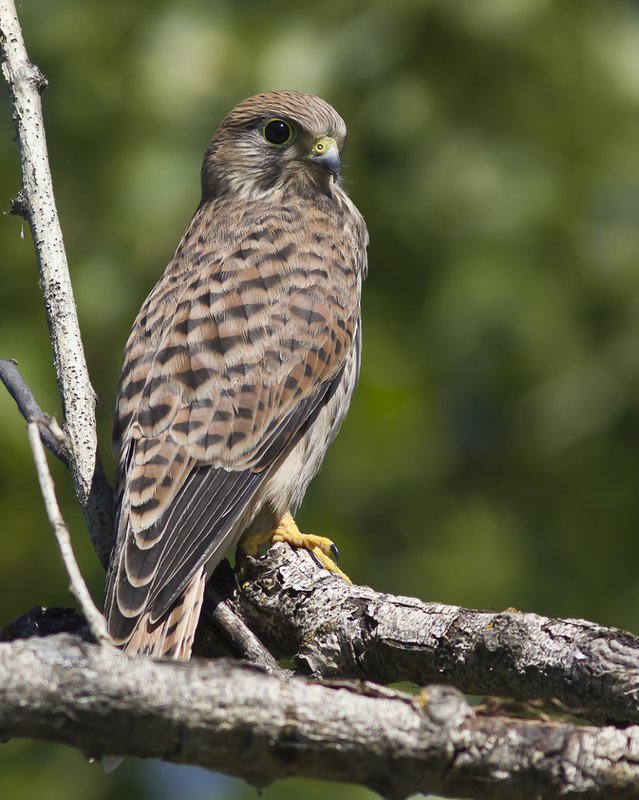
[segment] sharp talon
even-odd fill
[[[339,550],[333,542],[325,537],[300,532],[290,512],[286,512],[275,529],[246,536],[241,539],[239,546],[248,555],[257,555],[263,545],[278,542],[286,542],[292,547],[306,549],[311,555],[316,565],[342,578],[350,583],[350,579],[342,572],[336,564],[339,557]]]

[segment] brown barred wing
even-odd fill
[[[356,266],[342,251],[331,265],[317,255],[317,239],[299,234],[299,220],[293,220],[298,234],[286,230],[286,214],[280,208],[272,221],[262,215],[261,241],[254,229],[219,259],[205,259],[204,255],[180,250],[142,309],[128,344],[119,398],[115,438],[123,443],[117,490],[120,500],[118,541],[108,581],[106,607],[112,634],[121,641],[130,635],[140,615],[149,613],[152,622],[165,613],[203,563],[222,555],[235,524],[255,496],[270,466],[293,446],[335,390],[352,344],[359,311],[359,281]],[[198,265],[198,269],[184,269],[182,257]]]

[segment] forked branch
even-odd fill
[[[29,225],[34,242],[40,275],[40,285],[44,300],[63,412],[64,428],[70,442],[70,469],[76,494],[81,505],[96,552],[104,566],[108,562],[113,532],[112,497],[98,457],[95,417],[95,395],[90,382],[83,349],[62,234],[56,208],[49,166],[41,101],[41,94],[48,84],[41,72],[28,58],[13,0],[0,0],[0,47],[3,57],[2,70],[8,84],[20,158],[23,184],[12,205],[12,211],[23,216]]]
[[[97,647],[69,634],[0,643],[0,736],[26,736],[67,743],[100,755],[133,755],[201,765],[239,776],[259,786],[290,774],[359,783],[397,800],[419,791],[454,796],[516,800],[532,797],[639,798],[639,642],[634,636],[579,620],[548,620],[531,614],[478,612],[376,593],[366,587],[351,586],[317,568],[309,556],[278,545],[262,558],[245,560],[242,590],[215,597],[209,616],[238,651],[263,665],[263,669],[220,662],[182,664],[130,657],[110,647]],[[93,543],[103,564],[107,563],[113,528],[111,494],[97,456],[94,398],[86,366],[48,164],[40,98],[47,81],[28,59],[12,0],[0,0],[0,40],[24,179],[11,210],[28,220],[35,246],[64,415],[64,437],[52,435],[44,415],[10,361],[0,362],[0,375],[26,419],[48,512],[77,596],[97,640],[107,640],[102,618],[90,600],[68,547],[68,534],[57,505],[40,439],[68,464]],[[433,685],[413,696],[361,682],[372,679],[381,683],[406,680],[421,684],[454,682],[465,691],[522,698],[556,698],[593,720],[635,724],[625,728],[576,726],[572,721],[507,718],[473,710],[455,688]],[[280,667],[261,642],[274,654],[289,657],[314,680],[293,677]],[[357,683],[335,682],[346,676],[359,679]]]

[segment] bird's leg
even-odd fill
[[[347,575],[338,567],[333,559],[337,558],[339,554],[336,546],[330,539],[312,534],[305,534],[300,532],[291,513],[287,511],[273,530],[246,535],[239,544],[247,555],[256,556],[261,546],[275,542],[287,542],[291,547],[307,549],[318,563],[326,569],[351,583]]]

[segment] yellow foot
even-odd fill
[[[338,556],[338,549],[330,539],[312,534],[305,534],[300,532],[290,512],[286,512],[275,529],[267,532],[261,532],[244,537],[240,543],[243,550],[250,556],[255,556],[263,545],[275,542],[286,542],[294,548],[301,548],[309,550],[317,562],[326,569],[342,578],[348,582],[352,583],[346,574],[333,562]]]

